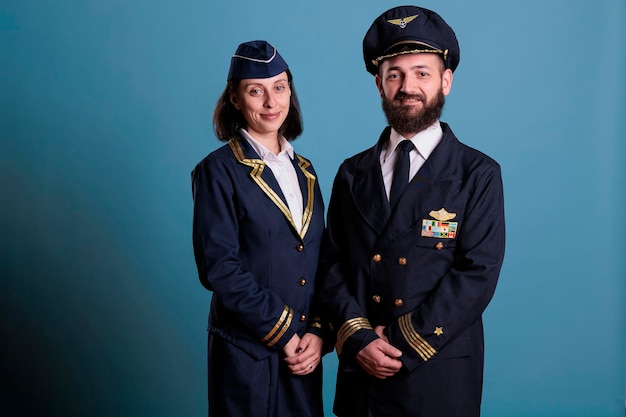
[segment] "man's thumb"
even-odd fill
[[[402,352],[398,349],[391,345],[387,343],[383,344],[381,349],[385,355],[395,358],[398,358],[402,356]]]

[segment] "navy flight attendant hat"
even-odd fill
[[[256,40],[247,42],[240,44],[232,58],[227,80],[240,79],[256,79],[269,78],[279,74],[288,69],[288,65],[274,47],[264,40]]]
[[[436,13],[430,10],[414,6],[399,6],[386,11],[374,21],[364,37],[363,44],[363,55],[367,71],[373,75],[378,74],[379,65],[384,59],[408,53],[438,53],[442,58],[446,67],[454,72],[460,61],[460,50],[456,36],[451,27]]]

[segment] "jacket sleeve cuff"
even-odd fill
[[[307,332],[316,335],[323,340],[322,356],[333,351],[335,346],[336,341],[335,334],[332,329],[329,323],[324,323],[321,317],[315,317],[310,323]]]
[[[367,319],[362,317],[357,317],[347,321],[341,326],[337,332],[336,350],[339,356],[345,358],[353,358],[362,349],[378,337],[374,332],[372,327]]]
[[[407,369],[411,371],[421,364],[427,361],[437,354],[437,350],[426,341],[415,329],[412,323],[412,312],[399,317],[395,323],[388,328],[388,336],[392,344],[407,354],[402,355],[401,360]]]
[[[282,348],[288,342],[295,332],[294,330],[289,330],[293,319],[293,309],[285,306],[278,320],[272,328],[260,341],[269,348],[275,347]]]

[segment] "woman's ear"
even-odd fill
[[[240,110],[238,103],[238,100],[236,95],[235,94],[231,94],[230,97],[230,101],[237,110]]]

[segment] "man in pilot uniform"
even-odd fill
[[[335,178],[327,216],[328,232],[320,267],[324,280],[322,297],[328,308],[336,334],[339,360],[334,411],[338,416],[431,417],[479,416],[482,392],[484,347],[482,314],[493,296],[504,256],[505,234],[503,195],[500,167],[492,158],[461,143],[447,124],[439,121],[445,97],[451,91],[453,75],[461,57],[455,33],[436,12],[413,6],[403,6],[389,9],[374,21],[364,38],[363,51],[366,69],[373,75],[382,100],[382,106],[389,123],[374,146],[344,161]]]

